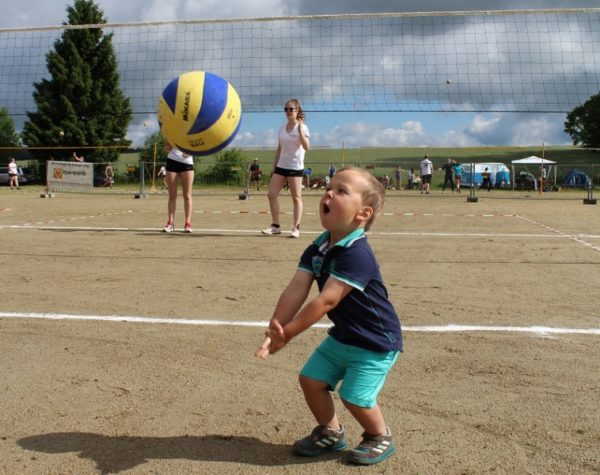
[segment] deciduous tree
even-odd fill
[[[581,145],[591,148],[596,148],[600,147],[600,93],[589,98],[585,103],[574,108],[567,116],[565,123],[565,130],[572,138],[574,145]]]

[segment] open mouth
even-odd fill
[[[322,210],[324,214],[328,214],[330,212],[330,208],[327,204],[323,203],[322,208]]]

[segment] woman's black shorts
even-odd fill
[[[194,167],[193,165],[185,164],[175,160],[167,158],[166,163],[166,170],[170,172],[180,173],[184,172],[193,171]]]
[[[279,175],[286,177],[302,177],[304,172],[304,170],[295,170],[276,167],[273,173]]]

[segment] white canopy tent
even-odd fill
[[[528,165],[535,166],[539,167],[540,171],[539,177],[543,176],[542,170],[547,166],[548,172],[546,176],[548,180],[554,174],[553,183],[556,187],[557,177],[557,169],[556,162],[554,161],[532,155],[532,156],[524,158],[511,161],[512,167],[511,166],[512,178],[512,188],[515,189],[515,175],[514,171],[515,165],[519,166],[520,165],[526,166]],[[536,190],[537,188],[537,178],[536,180]]]

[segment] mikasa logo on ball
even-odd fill
[[[182,112],[184,121],[189,121],[189,108],[191,93],[192,92],[188,91],[185,94],[183,111]]]

